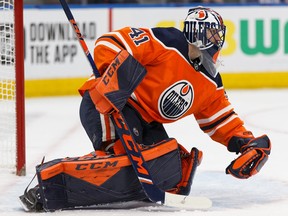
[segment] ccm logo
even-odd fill
[[[84,40],[80,31],[75,21],[76,20],[71,19],[70,22],[75,30],[76,34],[78,38],[78,39],[83,41]]]
[[[139,150],[137,146],[136,146],[137,144],[133,141],[131,136],[129,135],[123,134],[123,136],[122,136],[125,142],[127,148],[130,153],[132,160],[137,163],[137,168],[138,172],[144,175],[149,175],[148,171],[147,170],[143,165],[144,162],[140,154],[139,155]]]
[[[103,83],[106,85],[108,85],[109,82],[112,77],[119,67],[121,63],[120,62],[119,58],[117,57],[110,65],[106,71],[103,77]]]
[[[78,170],[88,170],[88,169],[92,170],[99,169],[103,168],[116,167],[118,163],[118,161],[116,161],[112,162],[112,163],[108,161],[109,162],[102,162],[92,163],[82,164],[78,164],[75,169]]]
[[[126,124],[124,119],[123,118],[120,113],[116,112],[114,112],[112,116],[114,120],[115,124],[115,125],[120,131],[119,133],[121,137],[121,141],[125,143],[124,144],[123,146],[127,152],[128,156],[129,154],[132,161],[132,163],[137,165],[137,170],[138,172],[146,177],[148,176],[149,178],[149,173],[144,164],[143,158],[141,157],[141,153],[138,147],[136,142],[133,139],[133,138],[130,133],[129,129]]]

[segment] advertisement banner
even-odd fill
[[[288,86],[288,12],[288,6],[228,6],[223,5],[212,8],[223,16],[226,27],[226,39],[220,55],[219,68],[226,85],[230,88],[260,87],[264,86],[277,87],[283,87]],[[28,8],[24,10],[25,44],[25,80],[60,80],[68,81],[62,93],[70,92],[69,86],[73,86],[73,90],[92,74],[92,70],[68,20],[65,15],[63,9],[59,8]],[[184,20],[190,7],[132,7],[115,7],[80,7],[71,9],[79,28],[84,37],[92,56],[95,40],[103,34],[126,26],[150,28],[155,27],[174,27],[182,30]],[[45,91],[52,85],[46,82],[42,84],[38,82],[26,82],[27,92],[35,93],[35,85],[45,85]],[[46,95],[51,94],[47,91]],[[36,91],[39,92],[39,86]]]
[[[64,77],[88,77],[92,72],[92,70],[70,24],[67,19],[62,9],[27,9],[24,14],[25,22],[25,63],[26,79],[38,79]],[[73,13],[78,26],[82,34],[83,35],[92,55],[93,55],[93,48],[96,38],[108,31],[107,9],[95,9],[73,9]]]

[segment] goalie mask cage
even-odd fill
[[[24,91],[24,61],[23,12],[23,0],[0,0],[0,168],[9,170],[16,173],[18,175],[25,175],[25,124]]]

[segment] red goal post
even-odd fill
[[[0,0],[0,168],[8,169],[13,171],[18,175],[26,175],[26,170],[25,165],[26,161],[25,154],[25,103],[24,80],[24,44],[23,9],[23,0]]]

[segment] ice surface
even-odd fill
[[[125,216],[132,214],[136,216],[156,215],[161,216],[171,216],[175,214],[179,216],[266,216],[280,216],[288,215],[288,174],[287,169],[288,135],[288,89],[271,90],[265,89],[251,91],[247,90],[227,90],[230,100],[239,116],[244,120],[246,128],[252,130],[256,137],[267,132],[272,142],[272,151],[269,159],[259,174],[247,180],[240,180],[225,174],[224,169],[237,155],[228,152],[225,147],[210,140],[208,136],[201,132],[193,117],[188,117],[176,123],[165,125],[170,136],[175,138],[188,149],[194,146],[204,151],[203,161],[196,174],[192,188],[191,195],[208,196],[213,202],[213,207],[206,211],[197,211],[173,210],[162,207],[147,206],[137,202],[131,202],[126,205],[120,204],[111,206],[112,209],[82,210],[70,211],[59,211],[46,214],[61,215],[72,215]],[[39,214],[24,212],[18,201],[18,196],[21,195],[34,174],[36,165],[41,161],[43,156],[47,157],[46,161],[61,157],[72,156],[80,156],[92,151],[92,147],[80,123],[78,111],[81,97],[62,97],[26,99],[26,133],[27,175],[23,177],[18,177],[6,170],[0,169],[0,215],[10,216],[33,215]]]

